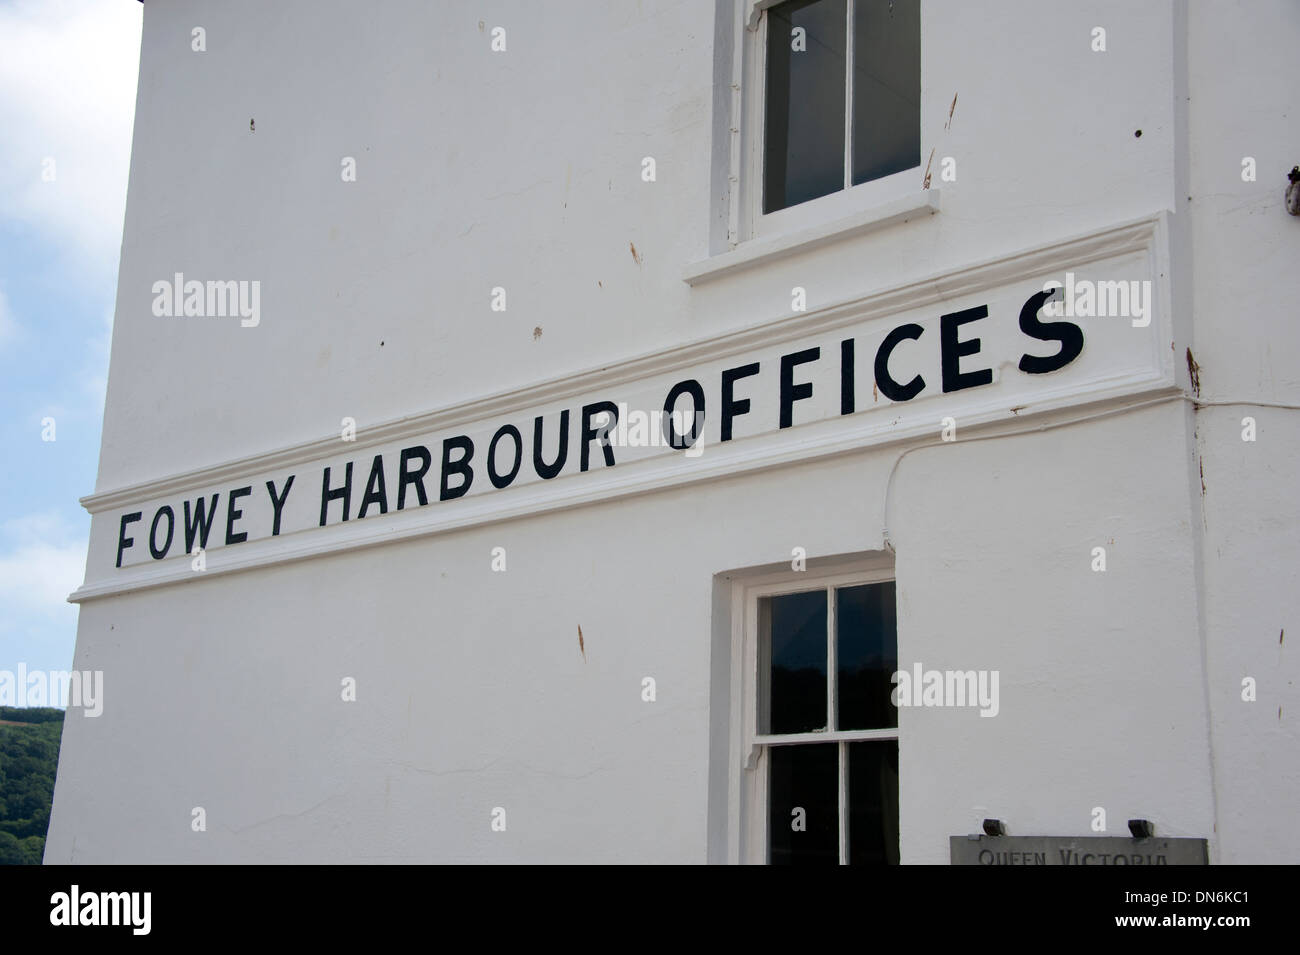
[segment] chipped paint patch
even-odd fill
[[[1194,396],[1200,397],[1200,365],[1196,362],[1189,346],[1186,350],[1186,359],[1190,380],[1191,386]]]

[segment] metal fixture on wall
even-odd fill
[[[1128,827],[1131,833],[1134,838],[1150,838],[1154,833],[1154,825],[1150,821],[1143,819],[1130,819],[1128,822]]]

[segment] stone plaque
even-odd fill
[[[950,860],[952,865],[1124,865],[1132,866],[1208,865],[1207,840],[1195,838],[1144,838],[1069,836],[970,836],[950,836]]]

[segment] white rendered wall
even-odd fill
[[[98,491],[103,492],[333,435],[346,415],[361,428],[788,315],[792,285],[807,288],[809,310],[1170,210],[1175,273],[1172,353],[1197,352],[1205,394],[1295,400],[1295,226],[1280,208],[1281,168],[1300,160],[1283,120],[1288,84],[1274,79],[1297,35],[1294,12],[1280,3],[1250,19],[1199,3],[1184,18],[1173,4],[923,3],[922,154],[958,159],[939,213],[691,288],[682,269],[716,251],[725,115],[714,113],[716,57],[729,58],[731,12],[706,3],[436,5],[147,1],[136,131]],[[787,561],[796,545],[819,557],[881,551],[884,492],[897,444],[518,519],[83,602],[75,667],[105,670],[104,716],[68,715],[46,861],[703,861],[719,857],[716,741],[727,703],[718,697],[715,574]],[[1296,424],[1287,412],[1192,411],[1180,401],[1041,434],[920,450],[900,463],[890,503],[889,535],[897,553],[900,660],[937,668],[1001,670],[1001,712],[903,710],[899,727],[902,861],[947,863],[947,839],[997,815],[1014,834],[1087,834],[1093,806],[1105,806],[1113,835],[1134,815],[1155,820],[1159,834],[1209,837],[1212,861],[1295,861],[1296,835],[1284,801],[1299,771],[1293,720],[1268,701],[1294,688],[1276,632],[1294,617]],[[262,281],[262,322],[155,319],[150,286],[174,274]],[[120,508],[94,516],[92,562],[116,544]],[[1179,91],[1191,85],[1191,164],[1179,148]],[[1263,189],[1240,183],[1238,153],[1259,155]],[[1236,703],[1245,674],[1260,679],[1261,702]],[[1219,45],[1233,37],[1265,48],[1228,59]],[[1261,421],[1256,445],[1234,437],[1248,412]],[[1007,429],[1065,420],[1084,410],[1010,421]],[[357,703],[340,702],[340,679],[357,679]],[[1093,26],[1107,28],[1107,53],[1089,50]],[[489,310],[492,287],[508,289],[508,311]],[[490,52],[492,27],[507,28],[507,52]],[[340,181],[342,157],[357,157],[357,182]],[[1089,570],[1096,545],[1108,548],[1107,573]],[[657,679],[658,702],[641,702],[642,677]],[[191,52],[190,30],[206,28],[208,52]],[[507,808],[508,831],[490,831],[492,808]],[[657,182],[640,180],[645,155],[656,157]],[[195,806],[207,810],[207,832],[190,831]],[[507,548],[508,571],[491,571],[496,546]],[[1176,194],[1179,177],[1191,177],[1192,207]]]
[[[1295,43],[1300,34],[1300,11],[1293,3],[1193,3],[1188,20],[1190,59],[1191,200],[1185,207],[1192,224],[1195,342],[1202,395],[1211,400],[1253,399],[1294,405],[1300,402],[1300,275],[1294,266],[1300,251],[1300,218],[1285,215],[1282,202],[1287,172],[1300,161],[1300,136],[1295,123]],[[1300,631],[1300,414],[1292,410],[1236,406],[1206,409],[1199,414],[1196,451],[1203,460],[1205,489],[1200,514],[1204,542],[1205,612],[1221,862],[1293,864],[1300,860],[1300,829],[1292,819],[1293,794],[1300,783],[1300,661],[1293,642]],[[1257,682],[1257,702],[1242,702],[1242,680],[1249,676]],[[1242,441],[1243,417],[1254,417],[1257,434],[1254,443]],[[1243,158],[1256,159],[1257,182],[1242,181]]]

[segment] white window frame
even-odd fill
[[[877,559],[857,562],[824,574],[792,571],[733,581],[731,605],[732,642],[731,651],[731,758],[729,786],[729,814],[733,830],[728,849],[731,863],[768,864],[768,754],[772,746],[802,743],[839,743],[839,838],[841,863],[847,859],[847,779],[844,747],[851,742],[900,739],[898,728],[814,732],[795,734],[764,735],[758,732],[759,673],[758,668],[758,599],[766,597],[825,590],[828,602],[828,673],[835,672],[835,589],[897,580],[892,560]],[[828,692],[827,728],[832,725],[837,699]]]
[[[766,140],[765,117],[768,10],[785,0],[742,0],[744,20],[744,44],[742,89],[751,93],[742,97],[740,211],[736,237],[741,243],[797,233],[878,208],[892,212],[899,200],[913,199],[923,194],[920,169],[925,151],[924,43],[922,52],[921,147],[917,167],[857,185],[852,185],[852,111],[853,19],[855,0],[847,0],[846,25],[846,75],[844,189],[765,215],[762,210],[763,176],[763,146]]]

